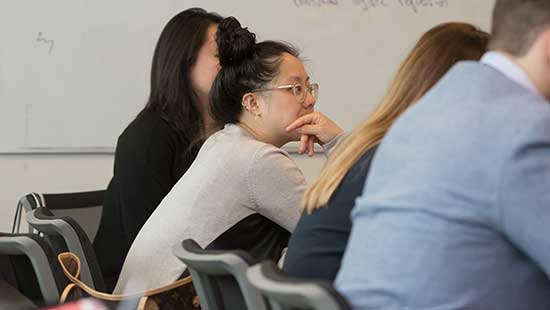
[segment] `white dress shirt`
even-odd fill
[[[493,51],[489,51],[484,54],[480,61],[482,63],[490,66],[497,70],[513,81],[530,90],[540,95],[540,93],[525,71],[518,65],[512,61],[501,52]]]

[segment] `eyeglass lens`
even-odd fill
[[[305,101],[308,92],[312,95],[315,100],[317,100],[319,91],[319,85],[318,83],[314,83],[306,87],[305,87],[299,84],[294,85],[293,90],[294,94],[299,100],[301,102]]]

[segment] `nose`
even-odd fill
[[[314,104],[315,106],[316,101],[315,97],[308,91],[307,93],[306,91],[306,97],[303,104],[305,109],[313,108]]]

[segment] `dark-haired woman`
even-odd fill
[[[217,25],[222,19],[218,14],[209,13],[202,9],[193,8],[183,11],[172,18],[164,28],[157,43],[152,62],[150,95],[146,106],[120,136],[117,144],[114,163],[114,174],[106,192],[100,226],[94,243],[94,247],[109,291],[113,289],[130,246],[145,222],[166,195],[190,166],[196,155],[200,146],[214,126],[207,107],[211,85],[219,69],[215,36]]]
[[[161,203],[139,233],[128,254],[115,292],[131,291],[158,287],[172,282],[182,275],[186,268],[171,252],[172,247],[184,239],[192,238],[203,247],[214,249],[243,249],[258,259],[279,259],[282,250],[286,245],[300,215],[298,206],[306,188],[305,180],[301,172],[286,152],[279,148],[286,143],[300,139],[297,133],[285,131],[286,127],[302,115],[312,112],[318,92],[318,85],[311,82],[295,50],[286,44],[270,41],[256,43],[255,37],[234,18],[226,18],[219,25],[216,39],[218,45],[221,69],[213,84],[211,92],[211,113],[217,126],[223,128],[206,140],[193,164]],[[341,129],[332,122],[326,131],[331,133],[324,142],[327,149]]]

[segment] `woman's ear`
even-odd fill
[[[242,102],[243,108],[249,112],[256,117],[258,117],[261,115],[260,110],[260,108],[257,95],[253,93],[247,93],[243,95]]]

